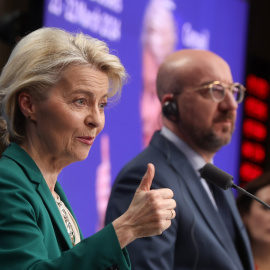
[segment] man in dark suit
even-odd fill
[[[208,162],[212,162],[215,154],[221,147],[229,143],[234,129],[238,104],[243,100],[245,88],[240,84],[234,83],[229,66],[222,58],[212,52],[199,50],[181,50],[170,55],[160,67],[157,77],[157,93],[162,106],[162,129],[154,134],[149,146],[123,168],[115,180],[108,206],[106,218],[107,223],[119,216],[125,212],[144,173],[146,164],[150,162],[155,165],[156,171],[152,186],[153,189],[166,187],[172,189],[177,204],[176,217],[172,222],[172,226],[160,235],[149,238],[138,239],[127,247],[129,252],[133,270],[151,270],[155,269],[166,270],[180,269],[217,270],[249,270],[254,269],[251,251],[246,232],[236,208],[234,198],[231,190],[224,191],[209,185],[200,176],[199,170]]]

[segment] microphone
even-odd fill
[[[254,199],[269,209],[270,209],[270,206],[252,194],[248,192],[244,189],[236,185],[233,181],[233,176],[229,174],[210,163],[208,163],[200,170],[201,174],[201,177],[208,181],[225,190],[229,188],[233,188],[240,192],[241,192],[250,197]]]

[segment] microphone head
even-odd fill
[[[233,180],[233,176],[232,176],[229,174],[218,168],[212,164],[211,163],[207,163],[201,170],[201,177],[210,182],[225,190],[226,190],[234,184],[232,180]]]

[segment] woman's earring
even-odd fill
[[[28,118],[31,119],[31,117],[32,116],[28,115]]]

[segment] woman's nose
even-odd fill
[[[94,106],[96,107],[92,107],[88,112],[87,116],[85,120],[85,124],[88,126],[97,127],[101,127],[103,128],[105,120],[104,110],[99,108],[99,106]]]

